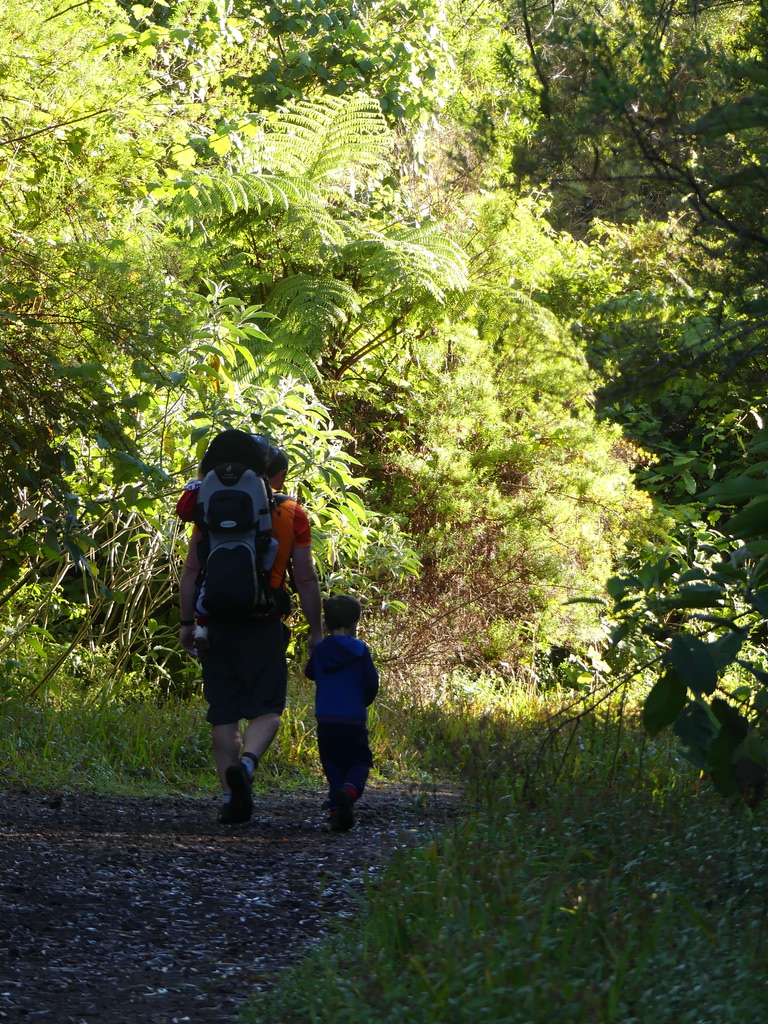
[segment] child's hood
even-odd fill
[[[327,672],[331,672],[341,670],[361,658],[365,652],[365,644],[355,637],[351,636],[332,634],[324,639],[315,650],[315,658]]]

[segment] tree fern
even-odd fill
[[[321,237],[339,244],[344,239],[322,194],[342,187],[348,192],[354,192],[358,186],[356,175],[381,166],[385,152],[392,148],[392,136],[376,103],[362,96],[349,98],[327,97],[301,102],[282,113],[274,124],[259,131],[235,150],[236,155],[224,169],[210,165],[181,174],[174,182],[154,188],[151,193],[155,201],[165,207],[169,220],[189,234],[204,228],[205,223],[242,215],[259,218],[268,210],[289,211],[295,220],[314,225]]]
[[[153,198],[165,207],[169,221],[188,233],[193,233],[209,222],[219,221],[244,213],[259,215],[267,208],[287,210],[294,206],[311,207],[313,213],[322,209],[309,183],[300,179],[290,179],[282,175],[220,172],[214,176],[208,171],[191,171],[176,179],[171,185],[165,185],[152,191]]]
[[[348,238],[347,226],[338,216],[338,212],[331,204],[317,200],[311,200],[291,205],[280,218],[280,232],[286,246],[290,247],[295,258],[304,252],[310,257],[329,247],[336,248],[345,244]]]
[[[329,338],[334,337],[343,332],[346,326],[361,314],[361,297],[349,283],[332,278],[301,274],[292,276],[276,283],[267,308],[278,316],[278,322],[272,332],[276,345],[285,347],[292,352],[300,351],[304,357],[309,357],[320,363]],[[305,365],[303,376],[308,376]],[[299,359],[295,366],[299,369]]]
[[[325,323],[329,329],[338,329],[348,321],[349,317],[359,314],[361,304],[359,294],[346,282],[330,278],[312,277],[308,275],[295,275],[276,284],[271,297],[270,308],[278,313],[285,324],[294,321],[304,322],[310,318],[315,317]]]
[[[275,385],[282,380],[290,378],[306,381],[317,380],[319,375],[314,354],[306,345],[306,339],[300,335],[291,335],[280,331],[280,337],[275,336],[269,344],[258,338],[249,338],[245,343],[252,354],[253,362],[241,360],[234,369],[233,376],[243,388],[252,384],[261,385]]]
[[[280,323],[274,334],[275,342],[296,345],[297,336],[302,337],[306,352],[313,352],[319,363],[330,348],[334,351],[334,374],[340,375],[366,355],[394,340],[404,328],[419,332],[447,312],[448,300],[466,289],[467,273],[463,251],[434,227],[422,229],[398,229],[390,235],[380,232],[351,241],[328,256],[328,275],[296,274],[279,281],[274,287],[267,304],[268,310],[279,317]]]
[[[381,166],[385,153],[393,148],[393,136],[384,119],[378,103],[359,95],[349,98],[327,96],[300,102],[283,112],[273,128],[264,132],[251,154],[273,170],[291,176],[302,176],[314,182],[347,176],[356,169],[369,169]]]
[[[345,261],[358,267],[361,274],[379,282],[389,291],[412,302],[424,292],[443,304],[449,291],[466,289],[468,281],[466,259],[462,249],[435,226],[425,228],[397,230],[390,233],[371,233],[347,245],[341,255]]]
[[[438,226],[373,228],[363,220],[368,206],[357,207],[355,193],[362,179],[369,189],[393,142],[378,105],[363,97],[326,97],[298,103],[277,115],[275,121],[255,128],[250,121],[239,146],[221,147],[229,160],[226,170],[192,170],[155,193],[176,225],[189,234],[207,237],[206,222],[226,221],[225,260],[235,251],[243,273],[239,291],[277,316],[270,347],[257,337],[247,344],[259,372],[287,371],[306,379],[329,350],[333,350],[339,373],[393,337],[407,325],[423,331],[423,324],[446,312],[449,297],[466,290],[468,278],[465,254]],[[248,276],[248,266],[258,267],[258,291]],[[253,368],[246,358],[237,372],[247,376]]]
[[[474,322],[479,334],[500,347],[504,347],[511,338],[527,338],[529,343],[557,347],[563,344],[564,336],[562,327],[552,312],[520,291],[494,287],[475,290],[474,294],[475,302]]]

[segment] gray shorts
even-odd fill
[[[213,725],[223,725],[256,718],[269,713],[281,714],[286,704],[287,680],[286,645],[283,625],[279,618],[225,624],[212,621],[208,624],[210,648],[200,653],[205,698],[209,705],[206,720]]]

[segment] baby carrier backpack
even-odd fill
[[[198,548],[202,567],[196,610],[198,615],[229,619],[268,615],[275,611],[275,598],[267,580],[277,551],[277,542],[272,535],[272,513],[274,503],[269,485],[265,478],[241,463],[229,462],[217,466],[206,475],[198,488],[193,520],[204,536]]]

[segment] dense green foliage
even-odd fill
[[[759,5],[621,4],[621,18],[577,3],[533,10],[526,4],[369,2],[353,5],[185,0],[133,5],[112,0],[58,6],[7,0],[0,12],[0,368],[3,477],[0,483],[0,663],[7,692],[41,693],[69,661],[85,679],[112,665],[116,688],[161,698],[194,692],[195,670],[176,650],[175,581],[184,540],[172,515],[174,498],[214,429],[251,424],[286,447],[292,460],[291,485],[310,511],[324,589],[349,587],[366,599],[378,658],[411,678],[427,679],[457,664],[492,668],[503,679],[590,689],[614,673],[644,676],[651,693],[645,719],[652,730],[674,725],[692,760],[724,788],[758,800],[765,780],[763,619],[765,347],[764,7]]]
[[[666,550],[655,549],[608,585],[619,624],[612,637],[613,660],[631,672],[645,661],[660,671],[646,707],[646,724],[653,732],[672,724],[694,764],[709,774],[721,792],[741,791],[751,803],[763,797],[768,761],[764,723],[765,689],[763,577],[765,546],[763,427],[766,408],[765,295],[764,44],[768,13],[762,5],[638,6],[622,7],[622,18],[609,25],[592,10],[566,7],[552,23],[521,8],[539,84],[537,99],[542,113],[530,143],[526,173],[546,169],[562,212],[579,195],[588,199],[590,232],[629,249],[635,264],[625,278],[626,292],[596,303],[579,317],[588,359],[600,375],[599,406],[651,455],[638,478],[656,498],[671,507],[676,522]],[[518,153],[518,174],[527,159]]]
[[[2,318],[4,476],[0,512],[6,675],[46,681],[75,650],[86,662],[114,658],[119,673],[148,674],[162,693],[186,691],[192,676],[174,649],[173,587],[180,539],[172,518],[173,495],[189,475],[212,429],[251,423],[290,449],[293,487],[310,509],[325,587],[350,586],[392,618],[408,603],[408,614],[380,632],[383,654],[416,662],[503,661],[514,671],[556,642],[588,654],[603,632],[589,609],[562,608],[569,595],[597,594],[624,542],[638,531],[644,503],[632,492],[619,433],[596,425],[590,404],[594,380],[567,325],[580,306],[574,276],[609,290],[607,276],[583,244],[558,243],[540,205],[477,194],[447,209],[429,198],[435,120],[461,79],[447,41],[448,11],[379,4],[346,13],[323,4],[290,17],[273,5],[177,3],[127,7],[106,1],[47,12],[43,4],[6,3],[0,24],[7,69],[3,90]],[[439,623],[439,643],[425,643],[424,623]]]
[[[365,629],[385,681],[371,724],[381,778],[455,777],[473,814],[371,886],[366,919],[254,1011],[259,1020],[517,1020],[716,1021],[766,1016],[759,986],[763,856],[751,809],[764,795],[768,766],[766,625],[768,610],[766,99],[768,7],[762,3],[615,2],[602,5],[380,0],[275,3],[271,0],[88,0],[84,3],[2,0],[0,19],[0,764],[9,785],[204,792],[213,785],[196,668],[177,648],[176,582],[185,541],[172,507],[214,430],[237,425],[268,433],[290,454],[290,487],[308,508],[323,590],[351,589],[366,601]],[[266,784],[316,784],[310,693],[294,678],[294,701],[265,767]],[[734,802],[690,797],[696,771]],[[292,655],[301,664],[303,636],[297,616]]]

